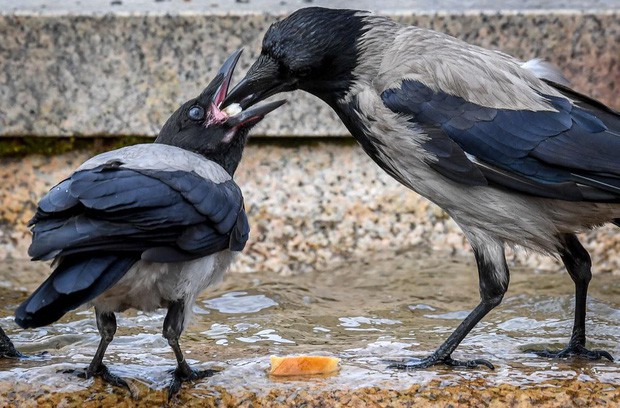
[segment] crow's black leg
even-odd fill
[[[118,376],[111,374],[103,362],[103,358],[109,344],[113,338],[117,327],[115,315],[111,312],[101,312],[95,309],[97,326],[101,337],[101,339],[96,352],[84,376],[85,378],[98,377],[104,381],[116,386],[122,387],[130,390],[128,383]]]
[[[565,349],[557,351],[545,350],[526,350],[540,356],[554,358],[561,358],[573,356],[577,356],[595,360],[606,358],[613,361],[611,354],[603,350],[589,350],[585,348],[586,341],[585,326],[587,292],[589,283],[591,279],[591,260],[588,253],[574,234],[567,234],[562,237],[563,246],[558,250],[562,260],[568,272],[575,284],[575,305],[574,324],[571,338],[568,345]]]
[[[183,329],[184,319],[184,300],[177,300],[169,305],[168,311],[164,321],[163,336],[168,342],[174,352],[177,362],[177,367],[174,371],[173,375],[173,379],[169,388],[169,398],[171,398],[180,390],[182,382],[191,381],[211,376],[216,372],[213,370],[204,370],[200,371],[192,369],[186,361],[181,350],[178,341]]]
[[[10,339],[6,334],[0,326],[0,358],[19,358],[24,357],[14,346]]]
[[[471,368],[483,365],[491,369],[495,368],[490,362],[484,359],[477,359],[462,361],[452,359],[451,354],[479,321],[501,302],[508,287],[509,279],[509,272],[505,260],[503,243],[488,239],[484,240],[477,237],[468,235],[474,251],[477,263],[479,275],[479,284],[481,300],[474,310],[468,315],[448,338],[433,354],[423,359],[413,359],[400,363],[393,363],[388,367],[403,370],[410,370],[430,367],[436,365],[445,365],[455,367],[467,367]]]

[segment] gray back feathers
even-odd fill
[[[539,93],[560,96],[558,92],[537,77],[537,73],[542,73],[543,69],[531,70],[532,65],[539,68],[540,64],[527,64],[506,54],[478,47],[441,33],[413,26],[403,26],[382,17],[368,16],[368,21],[373,23],[373,28],[367,31],[360,41],[360,45],[367,60],[360,67],[360,76],[368,75],[368,66],[374,66],[373,85],[378,94],[387,89],[399,86],[402,79],[409,79],[421,82],[435,91],[441,91],[464,99],[482,106],[500,109],[554,110]],[[386,38],[394,38],[391,43],[385,43]]]
[[[231,176],[218,164],[205,158],[198,154],[174,146],[161,144],[138,144],[107,152],[98,155],[88,160],[75,171],[90,169],[109,163],[118,163],[126,167],[138,170],[152,170],[181,171],[194,172],[206,179],[219,183],[230,180]]]

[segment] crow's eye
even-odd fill
[[[295,71],[297,77],[298,76],[300,78],[304,78],[310,76],[311,72],[311,68],[309,67],[303,67],[301,68],[300,68]]]
[[[197,105],[193,105],[188,111],[188,116],[190,119],[198,121],[203,119],[205,114],[204,110],[201,106]]]

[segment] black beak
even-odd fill
[[[270,112],[276,109],[286,103],[286,100],[278,100],[271,102],[262,104],[255,106],[253,106],[243,110],[239,113],[229,117],[226,123],[229,126],[234,127],[253,122],[259,121],[266,115]]]
[[[221,107],[225,107],[233,103],[239,103],[244,109],[277,93],[296,89],[296,80],[282,80],[279,71],[279,67],[276,61],[265,55],[261,55],[250,68],[246,75],[230,92],[223,102]]]
[[[232,76],[236,65],[239,59],[243,49],[238,49],[229,56],[223,64],[218,72],[217,78],[222,75],[222,81],[218,88],[213,97],[213,104],[218,107],[226,97]]]
[[[234,70],[242,52],[242,48],[231,54],[222,65],[214,79],[205,92],[209,93],[208,89],[213,86],[217,87],[211,99],[213,105],[217,110],[225,109],[225,100],[231,103],[235,100],[227,95]],[[246,124],[254,124],[259,121],[270,112],[284,104],[286,100],[280,100],[256,106],[251,106],[255,103],[260,101],[258,99],[251,102],[243,104],[239,104],[242,108],[240,112],[230,115],[226,120],[226,124],[231,127],[237,127]]]

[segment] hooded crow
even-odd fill
[[[110,373],[101,360],[116,331],[115,313],[131,308],[144,311],[167,308],[162,332],[174,352],[178,364],[169,392],[172,396],[179,390],[182,382],[212,375],[213,370],[195,371],[186,363],[178,342],[181,333],[190,321],[194,301],[199,293],[220,280],[233,259],[233,253],[243,249],[248,238],[249,227],[241,191],[232,178],[241,158],[249,130],[267,114],[285,102],[279,101],[241,109],[236,105],[220,111],[220,106],[226,95],[234,68],[240,55],[240,49],[229,57],[216,77],[199,96],[186,102],[167,120],[153,144],[140,144],[100,154],[86,161],[74,173],[54,187],[39,202],[36,213],[30,223],[34,237],[28,253],[35,260],[54,260],[55,267],[49,278],[17,308],[15,321],[23,328],[37,327],[54,323],[66,313],[86,303],[93,304],[101,340],[95,355],[86,372],[86,377],[97,376],[115,385],[128,387],[124,380]]]
[[[438,364],[461,366],[493,365],[485,360],[458,361],[450,357],[461,341],[485,315],[500,303],[508,287],[509,273],[504,254],[505,245],[517,245],[560,257],[576,286],[575,325],[567,347],[559,351],[540,350],[535,353],[549,357],[583,356],[591,359],[612,358],[606,351],[586,349],[585,323],[587,290],[591,275],[591,260],[574,233],[612,222],[620,226],[620,115],[608,107],[569,88],[558,72],[537,61],[523,62],[505,54],[471,45],[444,34],[413,26],[403,26],[387,18],[361,11],[318,8],[301,9],[270,27],[263,40],[261,54],[238,85],[228,94],[232,101],[250,104],[279,92],[301,89],[327,102],[369,156],[396,180],[440,206],[457,222],[473,248],[479,272],[480,303],[437,350],[428,357],[394,365],[400,369],[422,368]]]

